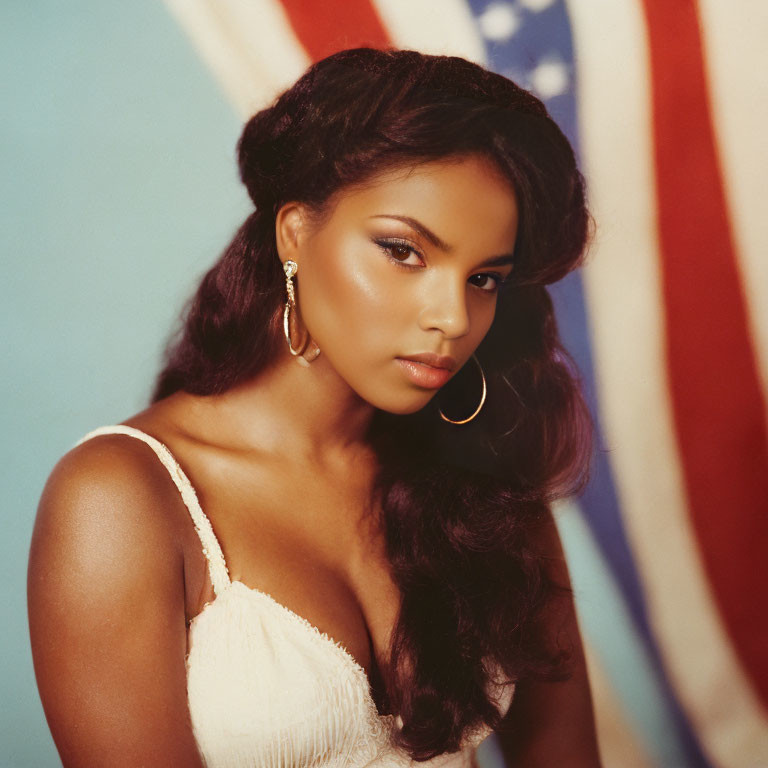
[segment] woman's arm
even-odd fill
[[[573,650],[570,679],[564,682],[520,683],[516,688],[512,703],[504,724],[497,734],[507,765],[511,768],[550,768],[554,766],[567,766],[571,768],[600,768],[600,764],[591,695],[583,649],[572,599],[557,597],[546,616],[546,624],[549,635]],[[550,512],[537,534],[537,543],[551,564],[551,574],[556,583],[571,586],[567,566],[557,529]]]
[[[174,524],[179,498],[169,476],[152,455],[119,436],[99,436],[73,449],[59,461],[48,479],[40,501],[32,539],[28,572],[28,608],[34,667],[44,711],[65,768],[104,766],[179,766],[201,768],[202,764],[190,725],[186,695],[186,640],[182,551]]]

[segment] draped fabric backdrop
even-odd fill
[[[749,768],[768,765],[768,557],[768,397],[768,156],[764,128],[768,119],[768,79],[765,75],[768,10],[760,0],[293,0],[165,0],[168,30],[176,23],[202,66],[187,73],[189,79],[204,77],[205,67],[234,111],[227,120],[247,118],[295,80],[311,62],[342,48],[365,45],[461,55],[508,76],[540,96],[577,149],[598,229],[585,268],[552,287],[562,336],[579,364],[599,433],[594,475],[583,497],[560,504],[556,512],[571,568],[594,694],[601,747],[606,768]],[[185,91],[188,121],[215,111],[213,89],[201,89],[198,103]],[[207,235],[194,269],[211,262],[226,242]],[[480,754],[485,767],[500,764],[491,742]],[[218,149],[220,168],[234,166],[229,146]],[[66,433],[70,443],[96,424],[88,421]],[[159,198],[152,208],[160,218],[168,201]],[[197,212],[200,233],[205,230],[205,211]],[[153,44],[162,45],[163,30],[153,32]],[[177,141],[196,140],[191,130]],[[247,210],[240,200],[236,222]]]
[[[359,45],[392,46],[465,56],[515,80],[541,97],[579,152],[598,229],[587,267],[553,288],[561,331],[580,366],[601,434],[594,477],[586,493],[557,511],[579,588],[582,579],[600,583],[579,606],[591,667],[604,757],[608,766],[768,766],[768,618],[759,603],[768,580],[768,464],[766,397],[768,390],[768,233],[766,229],[765,144],[753,112],[756,103],[765,116],[766,83],[754,83],[759,25],[766,30],[766,13],[756,3],[679,0],[601,0],[490,2],[483,0],[334,0],[314,3],[303,0],[166,0],[243,119],[267,103],[314,61],[339,49]]]

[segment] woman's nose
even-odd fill
[[[448,338],[459,338],[467,334],[469,330],[469,316],[467,307],[466,280],[447,279],[433,280],[425,288],[425,297],[419,320],[421,329],[426,330],[438,329]]]

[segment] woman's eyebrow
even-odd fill
[[[410,226],[436,247],[444,252],[449,253],[453,251],[453,247],[446,243],[421,222],[409,216],[393,214],[376,214],[368,218],[389,218],[398,220]],[[499,255],[491,258],[483,262],[480,266],[498,266],[513,263],[513,254],[509,253]]]
[[[424,224],[413,218],[408,216],[392,214],[377,214],[368,218],[391,218],[406,223],[428,240],[434,246],[445,252],[451,252],[454,248],[447,244],[429,229]]]

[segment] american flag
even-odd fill
[[[589,663],[602,755],[607,767],[768,766],[768,429],[768,167],[764,127],[768,118],[768,79],[764,73],[768,12],[762,0],[322,0],[165,0],[167,5],[243,120],[267,104],[314,61],[343,48],[361,46],[411,48],[425,52],[460,55],[505,75],[539,95],[572,142],[580,158],[598,231],[585,267],[552,287],[562,337],[579,364],[599,433],[594,475],[584,495],[560,504],[556,514],[568,556]]]

